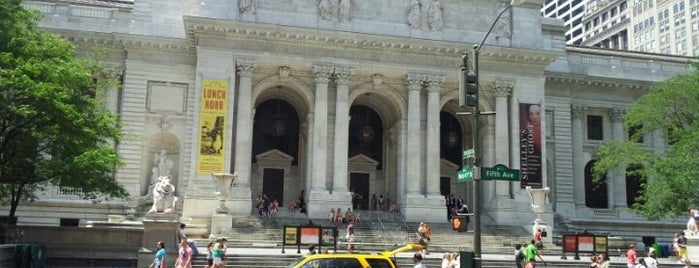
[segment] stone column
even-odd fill
[[[328,137],[328,83],[334,71],[333,67],[329,66],[315,65],[313,69],[315,85],[313,124],[309,148],[312,152],[311,177],[311,190],[308,197],[308,212],[309,218],[321,218],[327,216],[329,196],[329,192],[327,186],[327,153],[328,147],[327,143]]]
[[[313,135],[313,141],[310,145],[313,151],[312,182],[311,191],[323,191],[327,190],[326,183],[327,134],[328,120],[328,82],[333,72],[333,68],[328,66],[314,66],[313,69],[315,84],[315,93]]]
[[[250,185],[252,144],[250,132],[252,128],[252,101],[251,97],[252,85],[252,76],[256,66],[251,62],[238,61],[237,66],[238,74],[240,78],[239,82],[236,125],[236,138],[235,161],[235,172],[238,174],[237,187],[249,187]]]
[[[501,81],[497,81],[494,89],[495,103],[495,140],[494,144],[495,152],[495,164],[504,164],[511,168],[509,158],[510,151],[509,140],[509,116],[508,97],[512,91],[512,81]],[[502,198],[509,199],[509,195],[510,181],[495,181],[495,198],[498,199]]]
[[[433,75],[428,77],[427,84],[428,95],[427,100],[426,145],[426,176],[425,180],[426,186],[426,194],[429,196],[440,196],[440,109],[440,95],[441,85],[444,80],[444,76],[440,75]]]
[[[252,101],[251,97],[253,73],[256,67],[253,62],[237,60],[237,71],[240,79],[239,81],[236,124],[236,138],[234,166],[235,172],[238,176],[231,194],[231,214],[249,215],[252,210],[252,196],[250,184],[252,144],[251,140],[252,132]]]
[[[586,118],[587,106],[579,105],[572,105],[571,109],[572,121],[572,132],[573,165],[574,195],[574,200],[576,207],[581,207],[585,206],[585,196],[584,171],[585,163],[583,157],[583,142],[585,133],[583,131],[583,125],[582,120]]]
[[[615,170],[609,173],[610,182],[608,180],[609,192],[612,198],[609,198],[609,208],[623,208],[627,207],[626,192],[626,179],[624,170]],[[624,126],[623,122],[626,111],[625,108],[616,107],[611,110],[612,130],[613,138],[622,142],[626,140],[626,133],[624,130]]]
[[[420,91],[422,82],[422,78],[419,74],[411,73],[407,75],[408,91],[408,106],[407,127],[406,162],[407,172],[406,177],[407,195],[417,195],[421,194],[420,184],[421,166],[420,159],[421,153],[420,130]]]
[[[350,78],[352,74],[353,70],[349,68],[338,70],[336,75],[337,87],[335,122],[334,156],[333,183],[333,194],[347,192],[348,188],[348,143],[349,121],[349,112],[348,95]]]

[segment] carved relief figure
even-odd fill
[[[342,21],[350,21],[352,18],[353,9],[353,5],[352,0],[339,0],[339,20]]]
[[[421,20],[421,6],[422,6],[419,0],[412,0],[412,2],[408,10],[408,15],[407,19],[408,25],[412,28],[416,29],[420,28]]]
[[[239,11],[241,14],[246,12],[250,11],[253,13],[257,12],[256,11],[257,4],[257,0],[239,0]]]
[[[498,23],[497,27],[498,31],[502,33],[503,36],[511,37],[511,9],[510,12],[505,12],[507,13],[503,14]]]
[[[318,7],[319,8],[320,18],[324,20],[331,20],[333,14],[334,4],[332,0],[320,0]]]
[[[430,4],[428,8],[428,25],[431,30],[436,31],[441,31],[443,28],[443,12],[441,4],[438,0],[433,0]]]
[[[174,196],[175,187],[171,183],[170,178],[166,176],[159,177],[157,182],[154,186],[152,191],[153,199],[153,204],[151,208],[147,213],[175,213],[175,206],[178,198]]]

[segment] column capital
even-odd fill
[[[330,78],[334,72],[334,68],[332,66],[318,65],[314,65],[313,67],[314,79],[316,83],[328,83]]]
[[[571,110],[572,116],[574,119],[581,119],[584,117],[585,117],[587,110],[587,106],[583,105],[574,104],[571,106]]]
[[[343,67],[338,67],[340,68],[335,68],[335,74],[336,82],[340,85],[348,85],[351,77],[354,73],[354,69],[353,68]]]
[[[236,69],[241,77],[251,78],[254,71],[255,71],[256,67],[255,63],[250,61],[238,60]]]
[[[622,107],[613,107],[610,112],[611,118],[613,122],[618,122],[623,121],[624,118],[626,113],[627,109]]]
[[[502,97],[506,97],[510,95],[511,95],[513,88],[514,81],[508,80],[495,80],[495,85],[493,89],[493,92],[496,98]]]
[[[424,74],[412,73],[408,73],[406,77],[406,79],[408,86],[409,91],[419,91],[421,87],[425,76]]]
[[[441,86],[444,80],[445,80],[445,76],[443,75],[430,75],[425,78],[426,85],[427,83],[427,88],[429,92],[438,92],[441,90]]]

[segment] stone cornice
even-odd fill
[[[698,59],[692,57],[652,53],[622,50],[610,49],[594,47],[588,47],[569,45],[566,47],[567,53],[578,53],[585,54],[589,56],[597,55],[598,56],[609,56],[622,57],[626,59],[647,60],[660,61],[670,63],[685,64],[690,62],[699,63]]]
[[[651,82],[644,83],[644,82],[636,80],[620,80],[600,79],[596,79],[593,77],[562,76],[553,76],[550,74],[546,74],[546,83],[556,83],[561,84],[565,86],[570,86],[572,85],[586,87],[594,87],[615,88],[635,90],[645,91],[649,90],[653,83]]]
[[[144,52],[161,53],[189,54],[194,55],[196,52],[195,48],[184,39],[126,34],[114,33],[101,33],[72,30],[66,30],[50,29],[50,32],[55,33],[81,47],[98,47],[110,49],[127,50],[139,50]]]
[[[327,57],[350,57],[355,60],[379,61],[402,64],[407,63],[421,63],[425,65],[438,66],[450,69],[460,66],[462,53],[468,53],[472,51],[471,44],[368,34],[277,25],[236,21],[230,21],[199,17],[185,16],[184,21],[187,40],[194,46],[204,43],[241,49],[272,51],[276,48],[283,47],[285,53]],[[518,64],[544,68],[561,55],[559,51],[531,50],[506,47],[485,46],[480,52],[480,56],[483,61],[507,64]]]

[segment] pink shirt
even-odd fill
[[[178,260],[178,264],[186,268],[192,268],[191,259],[193,255],[193,250],[189,247],[183,247],[179,249]],[[189,257],[189,262],[187,262],[187,261]]]
[[[629,249],[626,254],[627,258],[627,264],[634,265],[636,262],[636,251],[633,249]]]

